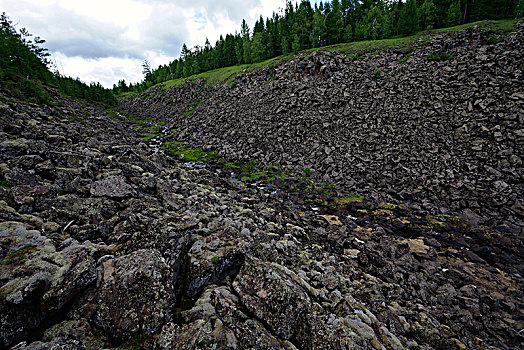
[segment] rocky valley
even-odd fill
[[[524,341],[523,153],[524,147],[524,22],[518,22],[514,33],[496,34],[480,27],[458,32],[427,34],[409,52],[404,48],[354,54],[322,51],[298,54],[266,68],[232,77],[229,83],[210,86],[200,80],[169,87],[160,85],[121,101],[119,112],[54,95],[54,107],[20,102],[2,90],[0,100],[0,349],[41,349],[521,349]],[[274,176],[266,170],[271,166],[280,169]]]

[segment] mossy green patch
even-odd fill
[[[16,262],[20,262],[24,260],[27,254],[31,253],[31,252],[36,250],[35,246],[31,244],[28,244],[19,249],[9,252],[5,261],[6,266]]]
[[[442,53],[431,54],[427,55],[427,60],[430,61],[444,61],[449,60],[452,56],[446,52],[440,52]]]
[[[408,53],[401,59],[399,61],[400,64],[406,64],[408,60],[413,54],[411,51],[410,53]]]
[[[76,115],[75,115],[69,119],[69,122],[72,123],[79,123],[83,125],[86,125],[86,123],[84,119]]]
[[[107,114],[107,115],[115,119],[123,119],[123,117],[116,111],[111,109],[103,111]]]
[[[361,202],[366,199],[364,198],[366,197],[356,194],[349,194],[349,195],[341,197],[338,197],[334,199],[335,205],[339,206],[346,205],[350,203]]]
[[[188,109],[190,110],[186,110],[182,112],[182,116],[184,116],[186,118],[190,116],[194,113],[194,110],[192,109]]]
[[[166,142],[162,144],[161,148],[165,153],[176,157],[176,158],[185,162],[207,162],[217,157],[217,152],[212,151],[210,152],[204,151],[200,149],[192,147],[184,142],[180,141],[173,141],[169,142]]]

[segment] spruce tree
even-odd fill
[[[262,61],[266,59],[266,49],[265,45],[263,41],[263,34],[262,32],[258,32],[254,34],[252,43],[251,48],[253,62],[258,62]]]
[[[419,10],[419,14],[420,28],[423,29],[427,29],[434,26],[436,19],[437,8],[436,7],[432,0],[425,0],[421,6]]]
[[[417,32],[419,28],[419,24],[417,7],[416,0],[407,0],[401,10],[398,25],[398,31],[403,34],[411,35]]]
[[[459,0],[454,0],[451,4],[446,14],[445,25],[448,26],[455,26],[459,24],[460,24],[462,15]]]

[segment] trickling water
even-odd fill
[[[165,154],[161,147],[162,145],[162,137],[158,136],[148,140],[147,144],[156,153],[160,153]],[[249,185],[268,192],[275,190],[273,186],[263,181],[258,181],[253,183],[249,183]],[[197,162],[185,162],[181,164],[190,169],[203,169],[208,168],[208,164]],[[162,136],[167,136],[171,134],[170,130],[167,126],[155,123],[151,125],[158,128]],[[234,184],[243,186],[247,184],[237,178],[237,173],[231,172],[229,177],[229,181]],[[217,168],[214,173],[218,176],[222,175],[222,170]],[[117,112],[118,116],[124,119],[127,119],[127,117]]]

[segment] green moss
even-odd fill
[[[83,125],[87,125],[86,124],[85,120],[80,117],[76,115],[72,117],[69,120],[70,123],[74,123],[77,122]]]
[[[214,255],[216,256],[214,256],[211,258],[211,262],[215,264],[218,263],[219,259],[218,256]]]
[[[361,202],[366,199],[364,198],[366,197],[359,195],[355,194],[351,194],[349,195],[341,197],[338,197],[334,199],[335,205],[339,205],[338,206],[356,202]]]
[[[149,134],[147,136],[143,136],[144,141],[149,141],[159,136],[159,134],[153,133]]]
[[[192,109],[188,109],[190,110],[186,110],[182,112],[182,116],[186,117],[186,118],[190,116],[194,113],[194,110]]]
[[[110,110],[105,110],[104,113],[105,113],[111,117],[115,119],[123,119],[123,118],[119,113],[114,110],[108,109]]]
[[[429,228],[433,228],[442,227],[446,225],[441,219],[435,216],[429,215],[426,217],[427,227]]]
[[[379,78],[383,75],[383,71],[379,68],[378,68],[372,73],[376,76],[375,77]]]
[[[312,173],[312,170],[310,168],[306,167],[304,170],[304,174],[306,177],[310,177]]]
[[[400,64],[406,64],[408,59],[414,54],[411,52],[407,54],[400,60],[399,61]]]
[[[427,55],[428,62],[429,61],[444,61],[449,60],[452,56],[446,52],[440,52],[442,53],[435,54],[431,54]]]
[[[225,162],[223,163],[223,167],[226,169],[240,169],[240,168],[242,165],[242,163],[238,161],[234,161],[236,162]]]
[[[217,152],[207,152],[190,146],[184,142],[180,141],[172,141],[170,142],[166,142],[162,144],[161,149],[168,154],[174,156],[178,159],[185,162],[206,162],[217,158]]]
[[[5,262],[6,265],[9,265],[15,262],[19,262],[24,260],[26,258],[26,254],[28,254],[31,252],[36,250],[35,246],[31,244],[28,244],[19,249],[9,252],[7,258]]]

